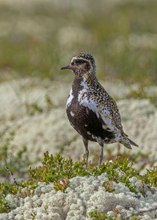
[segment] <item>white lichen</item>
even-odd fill
[[[12,196],[8,195],[6,199],[9,199],[9,204],[13,204],[14,209],[8,213],[0,214],[0,219],[20,219],[27,220],[33,216],[37,219],[52,219],[56,220],[69,219],[69,220],[74,219],[84,219],[89,220],[88,213],[94,210],[112,215],[115,208],[119,210],[119,217],[125,217],[136,214],[140,215],[142,220],[146,219],[146,215],[150,219],[154,219],[157,214],[157,189],[152,189],[155,191],[152,193],[147,193],[152,191],[149,187],[145,188],[146,197],[144,197],[139,189],[138,193],[134,193],[129,190],[124,184],[120,183],[113,182],[115,192],[109,192],[101,185],[109,179],[103,174],[99,176],[81,177],[75,177],[70,180],[70,184],[65,192],[59,191],[54,190],[52,182],[47,185],[40,182],[33,195],[25,198],[21,198],[17,204],[17,195]],[[133,179],[129,179],[132,183],[141,184],[141,181]],[[153,208],[155,209],[153,211],[149,210]]]
[[[19,80],[1,83],[0,86],[0,109],[1,117],[0,132],[5,134],[1,138],[1,144],[7,140],[10,133],[15,133],[11,141],[9,151],[10,151],[10,155],[15,154],[21,149],[21,146],[27,146],[29,157],[32,161],[36,161],[37,158],[41,158],[44,152],[48,150],[50,153],[54,153],[62,151],[63,155],[68,156],[72,156],[73,159],[78,159],[84,152],[82,140],[76,132],[70,125],[66,116],[65,106],[69,90],[71,86],[70,83],[51,83],[47,81],[40,82],[38,79],[27,79],[29,78]],[[129,87],[127,87],[121,83],[119,84],[111,85],[111,83],[105,83],[104,86],[112,96],[118,96],[121,100],[117,102],[121,114],[123,127],[125,131],[135,142],[139,144],[140,148],[134,148],[130,153],[137,151],[145,152],[151,156],[149,157],[157,157],[153,152],[157,150],[156,140],[157,118],[157,110],[150,102],[148,99],[136,100],[138,99],[125,99],[123,98],[129,94]],[[28,108],[32,108],[33,103],[38,106],[43,110],[39,112],[34,109],[30,115]],[[90,142],[89,147],[91,151],[99,149],[99,146],[95,143]],[[105,148],[109,148],[113,150],[113,154],[116,150],[116,144],[109,145],[105,145]],[[52,102],[52,106],[47,107],[46,95],[48,95]],[[145,89],[145,90],[151,92],[156,91],[156,86]],[[92,159],[92,154],[89,155]],[[133,84],[132,87],[136,87]]]

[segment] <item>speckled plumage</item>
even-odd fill
[[[99,160],[99,165],[101,164],[103,157],[103,146],[105,142],[107,144],[117,142],[122,143],[126,148],[131,148],[131,145],[138,146],[134,142],[130,140],[124,132],[122,127],[120,114],[116,103],[113,99],[102,86],[98,81],[95,75],[96,73],[96,67],[94,59],[92,55],[88,54],[80,53],[80,54],[72,58],[70,65],[69,65],[61,69],[70,69],[74,72],[75,76],[69,96],[67,102],[66,109],[68,118],[71,124],[78,133],[82,136],[86,151],[87,159],[87,166],[88,164],[88,157],[89,153],[88,148],[88,140],[97,142],[101,147],[101,152]]]

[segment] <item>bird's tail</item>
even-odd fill
[[[126,147],[130,149],[132,149],[131,145],[138,147],[138,145],[126,136],[124,136],[123,139],[122,138],[119,142],[125,146]]]
[[[140,146],[135,143],[135,142],[128,138],[129,141],[131,145],[138,147]]]

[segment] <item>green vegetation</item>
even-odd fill
[[[106,152],[104,161],[107,161],[99,167],[96,166],[97,156],[95,153],[95,158],[93,163],[89,163],[88,169],[85,168],[85,160],[83,159],[79,161],[73,162],[71,158],[65,158],[60,155],[61,154],[51,155],[47,152],[45,154],[41,165],[35,168],[27,168],[31,166],[31,162],[29,159],[27,149],[26,147],[21,147],[21,150],[14,155],[10,153],[9,149],[12,148],[11,142],[14,136],[14,132],[6,133],[1,134],[0,153],[0,178],[3,180],[0,184],[0,212],[8,212],[11,208],[7,203],[5,199],[6,195],[11,194],[18,194],[19,197],[24,197],[28,196],[33,195],[34,189],[38,186],[38,182],[42,182],[49,183],[53,182],[55,190],[60,190],[65,192],[70,183],[70,179],[77,176],[83,176],[100,175],[103,173],[105,173],[109,180],[108,181],[104,181],[102,185],[106,191],[110,192],[114,192],[113,182],[121,182],[125,184],[132,192],[136,193],[137,190],[136,187],[130,180],[131,177],[135,177],[141,181],[141,193],[145,196],[144,184],[147,184],[149,186],[157,187],[157,171],[154,165],[155,161],[149,159],[149,155],[143,153],[129,154],[122,152],[120,147],[117,148],[116,156],[113,155],[111,149]],[[146,175],[140,175],[140,172],[148,165],[153,168],[147,170]],[[135,164],[139,164],[138,169],[133,168]],[[100,213],[100,219],[104,215]],[[25,188],[25,190],[21,189]]]
[[[14,175],[15,176],[19,178],[23,178],[28,176],[27,174],[27,170],[28,168],[31,164],[31,162],[28,155],[26,146],[22,146],[20,150],[16,153],[18,154],[12,154],[14,153],[10,152],[10,149],[13,149],[13,146],[11,144],[11,140],[12,140],[14,136],[14,132],[8,132],[6,136],[1,134],[0,135],[1,139],[0,146],[0,178],[2,178],[4,180],[8,180],[8,175],[9,177],[8,169],[10,172],[10,176],[12,172]]]
[[[3,182],[5,183],[0,183],[0,213],[7,212],[11,209],[10,208],[5,199],[5,196],[8,194],[16,194],[18,192],[18,188],[17,186],[13,184],[8,182]]]
[[[125,97],[129,99],[131,98],[138,99],[148,99],[156,108],[157,106],[157,96],[156,92],[150,93],[152,94],[148,94],[148,91],[146,91],[146,87],[145,89],[142,85],[140,87],[132,90],[131,89],[130,93]]]
[[[44,108],[40,106],[37,102],[30,103],[26,102],[24,103],[25,109],[27,114],[31,116],[37,114],[43,113],[45,110],[45,112],[49,112],[54,106],[53,102],[49,96],[50,95],[45,95],[45,98],[44,96],[46,106],[44,106]]]
[[[68,181],[65,180],[72,178],[76,176],[81,176],[100,175],[105,172],[107,176],[110,181],[121,182],[123,182],[131,191],[136,192],[136,188],[130,182],[129,178],[130,178],[134,176],[140,177],[139,176],[138,172],[134,169],[126,158],[116,158],[114,162],[107,161],[107,162],[98,167],[90,163],[88,169],[85,168],[85,160],[73,162],[70,158],[68,159],[63,158],[60,154],[55,155],[49,155],[47,152],[44,157],[44,161],[42,162],[42,166],[40,166],[34,169],[30,169],[30,172],[31,178],[35,179],[36,181],[50,183],[48,182],[52,182],[60,180],[64,180],[66,186],[67,185],[68,187]],[[106,189],[111,192],[111,188],[108,184],[108,186],[104,183],[103,185],[105,189]]]
[[[147,184],[149,186],[153,186],[157,187],[157,176],[156,167],[152,168],[151,170],[147,170],[146,175],[140,175],[139,172],[132,167],[132,162],[130,162],[128,158],[124,157],[115,157],[114,161],[107,161],[98,167],[93,164],[89,164],[88,170],[85,167],[85,160],[73,162],[71,158],[67,159],[63,157],[59,154],[53,155],[49,155],[47,151],[47,153],[45,153],[42,165],[35,168],[29,168],[29,177],[22,180],[17,181],[17,184],[6,181],[0,184],[0,212],[5,212],[11,210],[5,200],[5,196],[10,193],[13,194],[18,193],[20,196],[25,197],[33,194],[33,190],[38,186],[38,182],[43,182],[47,183],[54,182],[54,187],[56,190],[60,190],[64,192],[70,183],[70,178],[77,176],[83,176],[100,175],[105,172],[109,180],[103,183],[102,185],[107,192],[113,192],[114,190],[112,182],[114,181],[118,183],[121,182],[125,184],[131,191],[136,193],[136,186],[131,183],[130,180],[131,177],[135,177],[139,180],[141,180],[141,188],[143,189],[141,192],[144,196],[145,194],[143,184]],[[24,193],[22,190],[22,187],[26,189]],[[101,214],[100,217],[101,220]]]
[[[63,192],[64,192],[69,185],[70,183],[69,179],[64,179],[62,180],[58,181],[60,180],[54,181],[54,186],[55,190],[59,191],[57,190],[59,190]]]
[[[20,6],[5,4],[5,1],[0,3],[0,28],[1,32],[0,39],[0,72],[1,70],[0,79],[3,80],[15,77],[27,76],[46,77],[52,79],[66,74],[60,71],[60,67],[70,61],[71,56],[81,51],[88,51],[92,53],[96,56],[98,67],[98,73],[99,77],[109,79],[111,81],[117,79],[125,80],[128,83],[137,81],[146,84],[151,83],[155,83],[157,79],[156,68],[157,70],[157,43],[156,39],[157,29],[155,22],[157,18],[156,8],[157,2],[152,0],[148,1],[122,1],[118,3],[112,3],[112,1],[102,1],[96,2],[93,0],[89,0],[85,2],[80,0],[80,3],[66,3],[64,8],[60,3],[56,4],[52,1],[47,3],[40,1],[36,3],[32,3],[31,7],[20,4]],[[71,77],[71,73],[67,73],[67,77]]]
[[[157,186],[157,166],[154,166],[156,167],[152,167],[154,168],[150,170],[147,170],[147,172],[142,178],[144,182],[145,183],[151,186]]]
[[[118,218],[115,218],[104,213],[101,213],[96,210],[89,212],[88,214],[91,220],[118,220]]]
[[[37,181],[49,183],[57,180],[69,179],[76,176],[88,176],[91,174],[90,173],[85,167],[85,160],[73,162],[71,158],[67,159],[63,158],[60,154],[54,155],[49,155],[47,151],[44,156],[44,159],[41,166],[37,167],[38,168],[32,169],[32,168],[29,170],[31,177]]]
[[[5,199],[6,194],[15,194],[19,192],[20,192],[21,187],[24,187],[28,186],[29,181],[25,182],[24,186],[23,185],[23,181],[20,181],[20,179],[23,179],[28,177],[28,171],[27,173],[28,168],[31,164],[29,157],[27,153],[27,150],[25,146],[21,147],[21,151],[20,149],[15,155],[8,150],[12,148],[11,141],[12,140],[14,136],[14,132],[7,133],[5,130],[2,135],[1,133],[0,135],[1,139],[0,146],[0,176],[1,180],[0,185],[0,213],[7,212],[11,209],[10,208]],[[33,185],[32,181],[30,185]],[[7,134],[8,135],[5,135],[5,131]]]
[[[73,74],[60,72],[60,67],[68,63],[73,55],[81,51],[90,51],[96,58],[98,69],[98,77],[109,81],[122,80],[128,83],[137,82],[141,85],[136,89],[131,91],[126,98],[149,99],[157,108],[157,95],[146,91],[144,85],[152,84],[156,84],[157,80],[157,26],[155,22],[157,19],[156,7],[157,9],[157,1],[152,0],[146,1],[138,1],[134,0],[122,1],[116,4],[101,0],[97,2],[93,0],[81,1],[81,3],[74,3],[63,6],[50,1],[46,3],[41,1],[25,7],[25,5],[10,5],[4,2],[0,2],[0,81],[8,80],[23,77],[30,77],[65,80],[68,80]],[[43,161],[41,165],[35,168],[33,167],[28,155],[26,146],[21,146],[21,150],[17,153],[9,151],[17,146],[12,146],[11,143],[14,136],[14,132],[7,133],[8,122],[3,132],[7,134],[0,134],[0,176],[1,180],[0,187],[0,213],[7,212],[11,209],[5,199],[8,194],[17,194],[22,197],[33,195],[34,189],[38,186],[38,182],[53,183],[55,190],[60,190],[65,193],[70,183],[70,179],[77,176],[86,176],[106,174],[108,181],[104,181],[102,185],[107,192],[114,192],[114,187],[113,182],[122,183],[131,191],[137,193],[137,188],[129,179],[135,177],[141,181],[141,193],[145,196],[144,183],[151,187],[157,187],[157,167],[154,166],[155,161],[149,159],[149,155],[141,152],[134,154],[121,153],[119,148],[116,156],[112,154],[112,150],[107,152],[105,156],[105,163],[98,167],[95,162],[89,164],[88,170],[85,167],[85,159],[73,162],[71,158],[64,158],[60,154],[52,155],[45,153]],[[45,100],[46,105],[43,107],[35,101],[30,103],[26,101],[24,105],[27,115],[31,116],[45,112],[49,112],[55,104],[47,94]],[[118,211],[115,209],[115,216],[113,217],[95,210],[89,213],[90,219],[103,220],[118,220]],[[152,167],[143,175],[140,174],[147,166]],[[139,218],[135,216],[131,220],[136,220]],[[133,167],[138,163],[138,169]],[[17,130],[14,126],[13,130]]]
[[[111,181],[103,181],[105,182],[101,185],[105,188],[106,191],[111,192],[115,191],[114,187],[113,186],[113,182]]]
[[[116,208],[114,211],[114,217],[106,214],[104,213],[102,213],[96,210],[89,212],[88,214],[91,220],[121,220],[121,218],[117,217],[117,216],[119,212]],[[132,220],[140,220],[141,218],[137,216],[133,216],[128,219]]]

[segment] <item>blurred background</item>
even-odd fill
[[[4,80],[17,77],[25,77],[32,76],[44,78],[55,79],[59,77],[65,77],[65,72],[60,72],[60,67],[69,62],[72,56],[81,51],[86,51],[91,53],[95,56],[97,64],[98,76],[103,80],[107,80],[114,81],[118,79],[125,81],[127,83],[136,82],[148,84],[157,82],[157,27],[156,23],[157,19],[157,1],[153,0],[101,0],[97,1],[93,0],[81,0],[77,1],[67,0],[13,0],[0,0],[0,80]],[[70,78],[71,74],[66,72],[66,78]]]
[[[93,54],[96,60],[98,78],[106,89],[116,100],[121,113],[124,130],[140,147],[131,151],[121,148],[122,156],[127,150],[127,156],[131,156],[139,170],[152,165],[157,161],[157,155],[153,152],[157,151],[156,139],[157,121],[157,9],[157,0],[81,0],[77,1],[67,0],[0,0],[0,178],[9,178],[5,163],[17,177],[25,177],[28,166],[40,163],[44,152],[54,153],[58,152],[75,160],[81,158],[84,152],[81,138],[69,124],[65,111],[66,100],[72,83],[73,75],[70,71],[60,71],[61,67],[68,64],[73,56],[81,52],[89,52]],[[105,159],[112,159],[113,154],[117,156],[117,144],[105,146]],[[97,157],[99,153],[99,146],[95,143],[90,143],[90,159]]]

